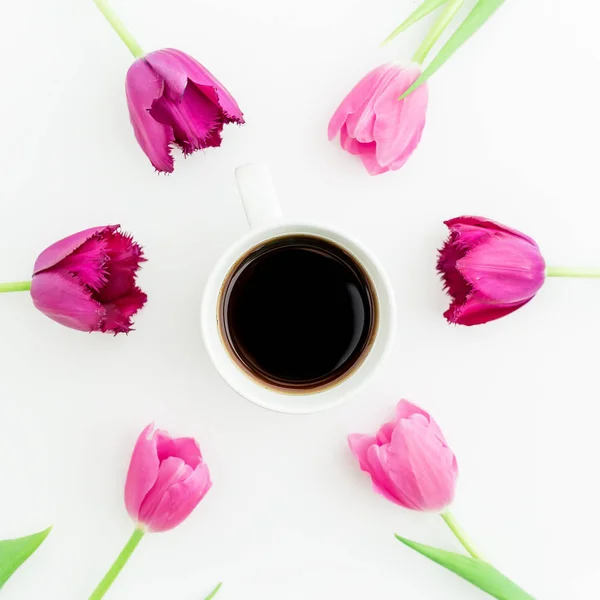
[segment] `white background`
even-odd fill
[[[598,507],[598,341],[600,337],[600,281],[550,280],[530,305],[500,321],[473,328],[447,326],[441,315],[448,304],[435,271],[436,252],[446,235],[443,219],[477,213],[520,229],[537,239],[550,265],[599,265],[598,205],[599,66],[598,5],[560,0],[508,1],[478,35],[432,80],[428,122],[421,146],[403,170],[371,179],[357,160],[326,140],[327,121],[343,96],[368,69],[391,58],[408,58],[429,24],[420,23],[385,50],[377,43],[416,6],[415,0],[114,0],[114,6],[148,51],[173,45],[194,55],[226,84],[245,112],[247,126],[226,128],[223,146],[184,160],[178,155],[173,176],[157,176],[132,137],[122,85],[131,57],[89,0],[12,1],[0,19],[2,143],[0,147],[0,280],[26,279],[39,252],[59,238],[91,226],[119,222],[144,245],[148,259],[139,278],[150,299],[129,336],[89,335],[63,328],[37,312],[26,293],[0,296],[0,538],[17,537],[55,524],[50,538],[1,591],[5,600],[81,600],[87,597],[129,536],[132,526],[123,508],[122,489],[133,441],[148,422],[199,439],[215,485],[190,519],[177,530],[145,539],[107,598],[199,600],[222,579],[221,600],[388,599],[476,600],[486,595],[395,542],[393,532],[452,550],[460,549],[438,516],[407,512],[375,495],[345,446],[348,432],[370,432],[392,415],[395,402],[404,396],[432,412],[458,457],[461,473],[454,512],[490,561],[541,600],[589,599],[598,597],[600,522]],[[304,417],[273,414],[250,405],[227,388],[209,362],[199,332],[199,304],[204,283],[219,254],[247,230],[232,174],[236,165],[257,159],[269,161],[286,216],[343,228],[369,246],[388,270],[398,299],[398,333],[391,355],[370,384],[348,403],[330,412]]]

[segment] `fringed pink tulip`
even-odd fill
[[[149,53],[135,61],[128,71],[126,79],[126,90],[131,122],[138,142],[155,168],[160,172],[172,172],[174,168],[170,147],[174,144],[180,147],[184,154],[189,155],[197,150],[221,146],[221,133],[225,124],[231,123],[244,124],[243,115],[236,101],[221,83],[204,67],[193,58],[178,50],[166,49]]]
[[[229,123],[244,124],[243,115],[237,103],[224,86],[204,67],[193,58],[179,50],[165,49],[146,54],[110,6],[107,0],[94,0],[98,8],[136,59],[128,71],[126,79],[126,92],[131,121],[137,141],[157,171],[170,173],[174,170],[171,146],[178,145],[186,156],[200,149],[220,146],[223,126]]]
[[[153,425],[149,425],[141,434],[135,446],[128,473],[125,488],[125,502],[129,515],[144,529],[151,532],[160,532],[172,529],[185,520],[204,497],[211,487],[211,481],[208,467],[203,460],[198,443],[193,438],[173,438],[161,430],[155,431]]]
[[[437,268],[443,279],[446,289],[452,298],[452,303],[444,315],[450,323],[473,325],[485,323],[502,317],[518,309],[532,299],[544,283],[546,266],[538,246],[533,239],[518,231],[484,218],[468,216],[463,216],[445,222],[451,234],[439,253]]]
[[[423,85],[400,101],[400,96],[414,83],[422,72],[417,64],[404,67],[394,64],[386,64],[375,69],[366,75],[343,100],[330,121],[328,131],[329,139],[333,140],[339,133],[341,146],[346,151],[359,157],[370,174],[375,175],[399,169],[403,166],[418,146],[425,125],[428,100],[428,92],[427,85]]]
[[[429,414],[406,400],[401,400],[398,404],[394,420],[383,425],[375,436],[360,434],[352,434],[348,438],[350,448],[358,460],[362,470],[370,475],[375,491],[394,503],[409,509],[423,511],[440,511],[450,504],[453,500],[458,472],[457,462],[439,427]]]
[[[122,333],[128,333],[132,327],[132,318],[145,304],[147,297],[136,285],[136,273],[144,259],[142,249],[130,236],[119,231],[119,224],[88,229],[60,240],[42,252],[35,263],[31,289],[31,294],[34,304],[39,310],[58,323],[77,330]]]

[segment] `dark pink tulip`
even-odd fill
[[[369,474],[375,491],[394,503],[409,509],[422,511],[441,510],[451,503],[454,497],[458,468],[454,454],[448,446],[440,428],[428,413],[405,400],[401,400],[397,407],[395,418],[381,427],[375,436],[362,434],[351,434],[348,438],[350,449],[359,461],[361,470]]]
[[[204,463],[198,443],[193,438],[173,438],[163,431],[154,429],[154,425],[149,425],[140,435],[134,449],[125,486],[125,502],[128,513],[145,531],[160,532],[172,529],[185,520],[204,497],[212,485],[208,466]]]
[[[330,120],[328,131],[329,140],[333,140],[339,133],[341,146],[346,151],[359,157],[370,175],[375,175],[401,168],[410,157],[418,145],[425,125],[428,102],[428,89],[426,83],[404,99],[399,100],[400,96],[414,83],[422,72],[417,64],[404,67],[394,64],[385,64],[369,72],[352,90],[344,99]]]
[[[450,236],[439,253],[437,268],[443,279],[446,289],[452,298],[452,303],[444,315],[449,322],[464,325],[476,325],[497,319],[516,310],[531,300],[542,286],[545,279],[545,262],[535,241],[522,233],[490,220],[478,217],[464,216],[444,222],[450,230]]]
[[[118,231],[119,225],[90,228],[60,240],[42,252],[36,261],[31,287],[31,294],[35,307],[58,323],[77,330],[126,333],[131,330],[132,318],[146,301],[147,297],[135,284],[136,272],[144,259],[141,247],[128,235]]]
[[[173,49],[165,49],[150,53],[134,62],[127,73],[126,90],[131,122],[138,142],[158,172],[172,172],[174,168],[171,152],[172,143],[178,145],[186,156],[200,149],[220,146],[223,126],[229,123],[244,124],[243,115],[236,101],[219,81],[197,61],[183,52]]]

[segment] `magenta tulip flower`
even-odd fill
[[[404,99],[399,100],[400,96],[414,83],[422,72],[417,64],[404,67],[394,64],[387,64],[376,68],[365,76],[344,99],[330,120],[328,131],[329,140],[333,139],[339,134],[342,148],[351,154],[358,156],[369,173],[375,175],[399,169],[403,166],[418,146],[425,125],[428,100],[427,84],[422,86]]]
[[[142,249],[130,236],[119,231],[119,225],[92,228],[70,236],[52,245],[41,253],[34,266],[34,274],[31,286],[31,294],[35,307],[58,323],[77,330],[122,333],[128,333],[132,327],[132,318],[145,304],[147,297],[136,285],[136,273],[144,259]]]
[[[204,461],[198,444],[193,438],[173,438],[161,430],[155,431],[153,425],[149,425],[140,435],[133,452],[125,487],[125,504],[131,518],[145,530],[151,532],[166,531],[175,527],[185,520],[204,497],[211,487],[211,482],[208,467]]]
[[[131,459],[125,485],[125,503],[127,511],[136,524],[136,529],[121,553],[88,600],[98,600],[104,596],[144,536],[148,532],[163,532],[175,528],[185,520],[208,492],[211,486],[211,481],[208,467],[204,461],[198,443],[192,438],[173,438],[167,432],[155,429],[152,423],[142,431],[135,445]],[[220,583],[206,599],[213,597],[220,587]]]
[[[450,236],[439,253],[437,268],[452,299],[451,307],[443,314],[449,322],[464,325],[476,325],[500,318],[520,308],[532,299],[544,283],[546,266],[538,246],[534,240],[521,232],[484,218],[465,216],[444,222],[450,230]]]
[[[137,141],[157,171],[171,173],[174,169],[174,162],[171,152],[172,145],[178,146],[186,156],[198,150],[221,146],[221,136],[224,125],[231,123],[244,124],[243,115],[236,101],[222,84],[203,66],[192,57],[178,50],[164,49],[146,54],[132,36],[105,0],[94,0],[97,6],[136,59],[128,71],[126,79],[126,94],[131,121]]]
[[[178,145],[186,156],[198,150],[221,146],[221,133],[225,124],[231,123],[244,124],[243,114],[235,100],[221,83],[204,67],[193,58],[178,50],[166,49],[153,52],[135,61],[128,71],[126,81],[126,91],[131,121],[137,141],[155,168],[160,172],[173,172],[174,162],[170,149],[173,144]]]
[[[348,437],[349,446],[359,462],[360,468],[370,476],[375,491],[394,503],[409,509],[421,511],[440,511],[450,504],[453,500],[458,472],[457,462],[439,427],[429,414],[406,400],[401,400],[397,407],[395,418],[382,426],[376,435],[352,434]]]
[[[33,278],[29,281],[0,284],[0,292],[25,291],[30,290],[34,305],[44,314],[58,323],[77,330],[90,332],[94,331],[118,333],[127,333],[132,330],[132,318],[145,304],[147,297],[136,284],[136,278],[141,262],[145,261],[141,247],[129,235],[119,231],[119,224],[91,228],[74,234],[55,243],[42,252],[35,262]]]
[[[437,269],[442,277],[445,289],[452,298],[451,306],[444,314],[449,323],[471,326],[498,319],[515,311],[533,299],[548,277],[589,278],[600,278],[600,269],[590,268],[555,267],[547,266],[536,242],[530,237],[516,230],[486,218],[470,216],[462,216],[444,222],[450,230],[450,235],[439,252]]]

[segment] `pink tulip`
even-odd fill
[[[89,600],[102,600],[147,532],[167,531],[177,526],[186,519],[210,489],[211,483],[208,467],[204,462],[197,442],[191,438],[172,438],[165,431],[157,430],[152,423],[143,430],[136,443],[131,460],[125,486],[125,502],[128,513],[136,524],[135,530],[123,549],[89,598]],[[218,584],[206,600],[213,598],[222,584]]]
[[[452,299],[452,303],[444,315],[449,322],[464,325],[476,325],[497,319],[518,309],[533,298],[545,281],[545,262],[535,241],[522,233],[490,220],[478,217],[464,216],[444,222],[450,230],[450,236],[440,251],[437,268]]]
[[[397,504],[409,509],[423,511],[440,511],[452,502],[454,495],[458,469],[454,454],[448,446],[439,427],[429,414],[406,400],[401,400],[397,407],[395,419],[381,427],[376,436],[353,434],[348,437],[349,447],[359,461],[361,470],[369,474],[375,491]]]
[[[35,263],[31,289],[31,294],[35,307],[58,323],[77,330],[122,333],[127,333],[131,330],[132,318],[145,304],[147,297],[135,284],[136,273],[144,259],[142,249],[130,236],[119,231],[119,225],[91,228],[72,235],[55,243],[41,253]]]
[[[146,530],[152,532],[160,532],[172,529],[185,520],[204,497],[211,487],[211,481],[208,466],[204,463],[198,443],[193,438],[173,438],[161,430],[155,431],[153,425],[149,425],[140,435],[134,449],[125,486],[125,502],[129,515]]]
[[[232,123],[244,124],[243,115],[236,101],[219,81],[204,67],[193,58],[178,50],[164,49],[147,54],[134,62],[127,73],[126,90],[131,122],[138,142],[155,168],[160,172],[172,172],[174,168],[170,149],[173,144],[178,145],[186,156],[198,150],[221,145],[221,133],[225,124]]]
[[[405,67],[394,64],[387,64],[378,67],[366,75],[343,100],[331,119],[328,130],[329,139],[333,140],[339,132],[341,147],[361,159],[369,174],[374,175],[402,168],[418,145],[425,125],[428,100],[428,92],[427,85],[423,85],[404,99],[399,100],[400,96],[414,83],[421,73],[419,66],[415,64]]]

